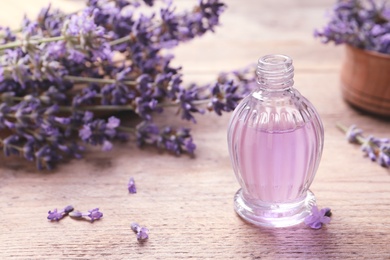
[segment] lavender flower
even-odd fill
[[[99,211],[99,208],[94,208],[94,209],[87,211],[89,212],[83,213],[79,211],[76,211],[69,213],[69,217],[70,216],[74,218],[89,218],[91,223],[102,218],[103,217],[103,213]]]
[[[62,34],[63,34],[68,45],[73,49],[77,51],[78,49],[80,55],[85,54],[84,52],[90,52],[92,60],[94,61],[98,59],[106,60],[110,60],[112,52],[111,51],[105,35],[105,30],[102,26],[97,26],[94,20],[94,14],[92,9],[85,8],[81,13],[79,13],[71,16],[68,20],[64,22],[64,27],[62,30]]]
[[[352,143],[359,143],[359,136],[361,139],[363,131],[360,129],[355,125],[351,125],[348,129],[346,133],[346,137],[349,142]]]
[[[51,221],[58,221],[68,214],[69,213],[73,211],[75,209],[70,205],[59,211],[56,209],[53,210],[48,212],[48,216],[47,218]]]
[[[137,240],[141,242],[142,242],[146,241],[149,237],[149,230],[145,227],[141,227],[139,231],[137,233]]]
[[[361,149],[365,154],[367,156],[373,161],[376,161],[377,158],[375,148],[374,146],[375,142],[375,137],[371,136],[367,137],[369,138],[364,139],[364,140],[361,146]]]
[[[149,237],[149,231],[146,227],[142,227],[137,223],[133,223],[131,224],[131,228],[137,235],[137,240],[141,242],[142,242],[146,241]]]
[[[34,156],[35,154],[36,165],[38,169],[44,169],[44,168],[48,169],[52,169],[55,163],[62,159],[62,157],[54,146],[47,144],[38,149],[35,153]]]
[[[198,99],[197,95],[198,97],[197,89],[193,88],[189,89],[190,90],[181,89],[178,95],[178,98],[180,102],[180,107],[182,111],[182,119],[186,119],[187,120],[192,121],[195,123],[196,121],[192,113],[199,113],[203,114],[204,110],[203,109],[199,109],[194,103]]]
[[[390,144],[382,144],[379,150],[378,159],[377,159],[379,164],[383,167],[388,168],[390,168]]]
[[[381,166],[386,168],[390,167],[389,163],[390,161],[390,148],[389,150],[390,142],[390,138],[377,138],[371,135],[367,137],[362,136],[363,131],[354,125],[353,125],[347,129],[347,128],[341,125],[337,125],[342,131],[346,132],[346,137],[348,141],[352,143],[356,143],[361,145],[361,149],[365,156],[369,157],[373,161],[378,162]]]
[[[234,81],[230,81],[225,84],[221,86],[221,84],[216,83],[212,88],[212,98],[210,103],[208,106],[210,110],[214,110],[218,115],[222,115],[222,111],[224,111],[229,112],[234,110],[238,103],[242,98],[242,96],[236,93],[238,89],[238,85],[234,85]]]
[[[128,189],[129,193],[130,193],[134,194],[138,192],[137,191],[134,179],[135,178],[131,177],[128,183]]]
[[[51,4],[49,4],[48,7],[42,8],[36,20],[37,20],[37,24],[39,28],[49,36],[58,36],[61,34],[61,30],[63,25],[63,21],[66,16],[67,15],[60,10],[58,9],[53,9],[51,8]]]
[[[157,139],[157,146],[165,149],[179,155],[184,152],[191,154],[193,154],[196,147],[194,143],[190,134],[190,130],[186,128],[181,128],[176,130],[169,127],[165,127],[160,134]]]
[[[99,144],[103,145],[102,150],[105,151],[111,150],[112,146],[109,140],[115,137],[117,133],[116,130],[120,123],[119,119],[113,116],[109,118],[107,123],[101,119],[97,119],[87,123],[83,125],[82,129],[80,129],[79,134],[80,138],[85,142],[91,143],[91,144],[95,145]]]
[[[12,42],[16,40],[16,37],[9,27],[1,27],[0,25],[0,32],[2,36],[1,38],[0,36],[0,44],[5,44],[9,42]]]
[[[140,227],[138,223],[134,222],[132,223],[131,224],[131,229],[136,233],[138,233],[141,227]]]
[[[324,225],[322,224],[326,224],[330,223],[331,219],[330,217],[331,213],[331,210],[328,208],[324,208],[320,210],[319,210],[317,206],[313,206],[311,210],[311,214],[305,218],[304,223],[314,229],[319,229]]]

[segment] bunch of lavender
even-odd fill
[[[89,0],[86,7],[78,12],[66,14],[49,6],[41,11],[36,19],[32,20],[25,17],[20,30],[14,31],[9,28],[1,28],[0,33],[0,129],[3,134],[0,143],[6,155],[16,154],[36,163],[37,167],[50,169],[58,162],[67,158],[80,158],[85,144],[100,145],[103,150],[111,150],[115,139],[133,139],[139,146],[152,145],[175,154],[194,153],[195,147],[189,128],[156,125],[154,118],[162,115],[165,107],[176,106],[182,119],[195,122],[195,114],[204,113],[206,109],[218,113],[232,111],[240,100],[255,83],[254,71],[247,69],[227,74],[221,74],[215,82],[201,86],[194,84],[185,85],[182,80],[181,68],[170,66],[173,57],[164,50],[214,30],[225,7],[219,0],[202,0],[190,11],[178,12],[171,1],[165,1],[159,12],[152,12],[147,8],[154,5],[154,0]],[[119,120],[117,113],[126,110],[127,119],[133,120]]]
[[[381,166],[386,168],[390,168],[390,139],[386,138],[377,138],[371,135],[367,137],[363,137],[363,131],[354,125],[347,128],[339,124],[337,124],[339,129],[346,133],[346,137],[349,142],[359,144],[361,145],[361,149],[367,157],[374,161],[378,162]]]
[[[324,43],[333,42],[336,44],[348,44],[358,48],[374,51],[387,54],[390,54],[390,7],[386,5],[385,1],[363,0],[338,0],[334,7],[327,25],[320,30],[316,30],[314,34],[316,37],[320,37]]]

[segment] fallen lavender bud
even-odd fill
[[[141,227],[140,228],[139,224],[134,222],[134,223],[131,224],[131,229],[136,233],[138,233]]]
[[[139,231],[137,233],[137,240],[141,242],[142,242],[146,241],[149,237],[149,230],[145,227],[141,227]]]
[[[58,212],[57,208],[52,211],[50,211],[49,210],[47,219],[49,219],[51,221],[58,221],[68,214],[70,213],[74,210],[73,206],[69,205],[70,206],[67,206],[63,209],[59,211]]]
[[[95,209],[90,210],[87,212],[83,213],[79,211],[74,211],[70,213],[69,214],[70,217],[77,218],[89,218],[90,220],[90,222],[95,222],[93,221],[98,220],[102,218],[103,217],[103,213],[99,211],[99,208],[95,208]]]
[[[137,240],[141,242],[142,242],[146,241],[149,237],[149,229],[145,227],[141,227],[139,224],[134,222],[134,223],[131,224],[131,228],[137,235]]]
[[[128,183],[128,189],[129,193],[130,193],[134,194],[138,192],[137,191],[134,179],[135,178],[131,177]]]
[[[363,137],[363,131],[356,127],[358,126],[353,125],[348,128],[339,124],[336,126],[341,130],[346,133],[346,138],[349,142],[356,143],[361,145],[361,149],[366,157],[370,158],[371,161],[375,161],[383,167],[390,168],[390,138],[377,138],[371,135],[367,137]]]
[[[317,206],[313,206],[311,210],[311,214],[310,215],[306,217],[304,221],[306,225],[310,226],[313,229],[319,229],[325,224],[329,224],[331,220],[330,215],[331,217],[331,210],[328,208],[324,208],[320,210],[319,210]]]

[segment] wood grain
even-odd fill
[[[260,56],[270,53],[283,53],[293,57],[296,69],[296,87],[317,107],[325,127],[325,145],[323,158],[311,190],[316,194],[319,206],[330,207],[333,212],[332,222],[320,230],[312,230],[301,224],[292,228],[272,229],[258,228],[243,222],[233,211],[233,196],[238,188],[230,163],[226,141],[226,130],[230,114],[219,117],[210,114],[198,117],[198,124],[191,125],[197,146],[196,158],[176,157],[149,149],[138,150],[133,143],[119,143],[111,153],[90,150],[84,159],[67,163],[50,172],[38,172],[32,164],[22,162],[17,158],[0,156],[0,259],[135,259],[264,259],[390,259],[390,219],[388,215],[390,207],[390,172],[363,157],[359,147],[348,144],[341,133],[335,127],[335,123],[356,124],[372,135],[390,137],[390,122],[365,115],[349,107],[342,99],[339,86],[339,72],[344,48],[322,45],[312,37],[312,29],[323,24],[325,11],[334,3],[330,0],[270,1],[239,1],[227,0],[228,8],[222,18],[222,25],[216,32],[179,47],[175,52],[175,63],[183,65],[186,81],[206,82],[214,79],[219,71],[235,69],[257,61]],[[92,223],[65,218],[56,224],[46,221],[46,211],[69,204],[84,211],[98,206],[104,214],[103,219]],[[2,0],[0,24],[16,26],[25,12],[33,16],[46,1]],[[150,240],[140,245],[129,226],[133,220],[150,228]],[[76,10],[82,5],[81,1],[57,0],[52,5],[71,11]],[[128,194],[126,184],[131,175],[136,179],[138,194]],[[167,123],[182,124],[178,119],[166,118]],[[183,6],[193,5],[194,1],[180,1]]]

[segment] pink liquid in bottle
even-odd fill
[[[303,196],[313,179],[316,165],[314,159],[317,155],[319,151],[316,135],[311,122],[294,130],[272,133],[256,129],[252,126],[240,122],[233,131],[233,135],[241,136],[241,138],[232,137],[236,142],[236,153],[237,163],[241,172],[240,177],[240,181],[244,194],[251,199],[265,201],[271,203],[277,203],[296,200]]]

